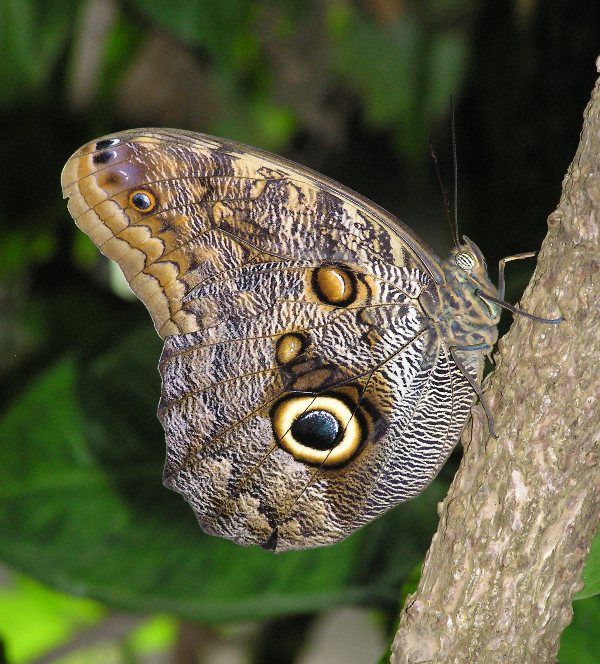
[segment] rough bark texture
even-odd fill
[[[473,427],[463,436],[464,458],[449,493],[440,507],[440,524],[427,556],[418,591],[407,599],[393,646],[392,663],[542,664],[556,660],[561,632],[572,619],[571,598],[581,586],[581,572],[600,517],[600,171],[600,80],[587,107],[580,145],[565,178],[559,207],[548,218],[549,229],[534,276],[521,302],[524,309],[543,317],[564,316],[561,325],[548,325],[518,317],[509,333],[501,340],[497,365],[486,390],[499,438],[491,438],[480,406],[474,409]]]

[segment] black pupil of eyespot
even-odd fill
[[[146,194],[138,192],[132,196],[131,200],[134,206],[139,209],[145,210],[151,206],[151,201],[150,197]]]
[[[301,415],[294,423],[291,428],[291,434],[298,442],[309,447],[320,450],[325,450],[330,449],[337,444],[340,431],[340,425],[336,418],[330,413],[326,411],[316,410]]]

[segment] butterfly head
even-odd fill
[[[476,306],[485,317],[497,323],[500,317],[501,307],[485,297],[487,293],[497,298],[497,289],[491,281],[487,273],[487,264],[482,252],[477,245],[466,236],[463,236],[463,243],[453,250],[451,258],[451,267],[452,279],[461,286],[462,290]]]

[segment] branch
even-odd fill
[[[517,317],[509,333],[500,342],[496,369],[487,385],[486,396],[494,414],[499,439],[490,438],[481,406],[474,408],[472,430],[463,434],[464,456],[459,470],[440,510],[440,523],[426,558],[419,588],[406,602],[392,649],[392,663],[539,664],[555,661],[561,633],[572,618],[571,597],[582,586],[581,573],[600,517],[600,370],[600,79],[586,110],[579,148],[564,180],[560,204],[548,219],[549,231],[540,253],[537,268],[523,299],[523,309],[547,318],[561,314],[565,320],[559,325],[548,325]]]

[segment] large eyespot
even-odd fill
[[[457,266],[468,274],[472,272],[476,265],[476,260],[474,256],[468,252],[464,251],[456,254],[455,257],[455,262]]]
[[[299,461],[311,464],[329,466],[339,466],[349,461],[359,450],[366,434],[366,426],[362,416],[349,400],[340,395],[331,393],[323,396],[305,395],[293,395],[285,398],[276,404],[271,415],[274,434],[279,445]]]
[[[153,193],[148,190],[138,189],[130,193],[128,201],[131,207],[140,212],[149,213],[156,207],[156,199]]]
[[[357,284],[356,277],[352,271],[341,265],[324,265],[315,269],[312,273],[311,281],[312,289],[321,302],[332,305],[341,306],[346,306],[352,303],[356,299],[357,293]]]

